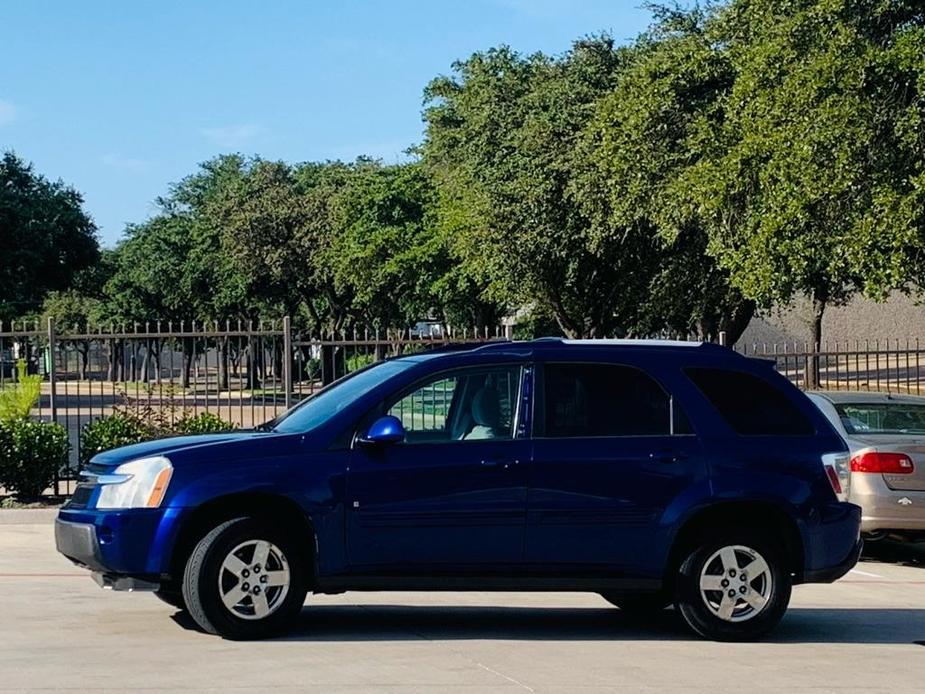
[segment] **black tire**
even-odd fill
[[[604,592],[600,594],[603,598],[621,610],[632,615],[647,615],[664,610],[672,604],[672,600],[665,592],[641,593],[636,594]]]
[[[707,535],[690,548],[680,566],[676,582],[676,604],[684,620],[693,631],[706,638],[719,641],[750,641],[758,639],[773,629],[780,621],[787,609],[791,595],[792,581],[785,554],[780,545],[758,531],[744,529],[737,531]],[[738,595],[731,602],[736,606],[732,615],[744,621],[729,621],[720,617],[717,609],[727,590],[742,590],[741,575],[730,576],[723,569],[725,563],[722,558],[713,558],[722,548],[741,547],[757,553],[766,563],[770,580],[765,602],[760,609],[745,602],[745,598]],[[727,580],[728,587],[718,591],[701,592],[700,581],[706,562],[710,575],[719,570],[723,575],[714,577]],[[765,579],[745,576],[749,595],[755,586],[763,589]],[[738,550],[734,553],[739,560],[738,566],[747,566],[740,561],[750,562],[747,551]],[[713,609],[708,604],[708,599],[714,602]]]
[[[174,586],[162,586],[159,590],[155,591],[154,595],[165,603],[179,610],[184,611],[187,609],[180,589]]]
[[[281,633],[291,626],[301,611],[307,590],[306,562],[297,545],[285,531],[271,524],[247,517],[229,520],[214,528],[200,540],[189,557],[184,573],[182,589],[183,598],[193,619],[204,631],[235,640],[247,640],[264,638]],[[269,542],[281,551],[285,558],[289,573],[288,590],[268,615],[262,618],[244,618],[224,605],[219,587],[222,570],[222,564],[237,546],[254,541]],[[266,589],[264,600],[272,594]],[[243,611],[248,609],[245,603],[239,607]],[[245,602],[250,599],[245,592],[243,596]]]

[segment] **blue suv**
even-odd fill
[[[860,509],[847,502],[847,446],[813,404],[765,362],[746,358],[716,345],[683,342],[546,339],[449,348],[383,361],[343,378],[258,430],[157,440],[98,454],[83,473],[82,482],[56,522],[57,549],[109,588],[151,591],[189,614],[206,631],[239,640],[277,634],[297,618],[308,592],[335,593],[350,590],[482,590],[593,591],[623,610],[644,613],[675,605],[683,620],[701,636],[724,640],[752,640],[776,626],[787,608],[793,584],[835,581],[856,564],[860,551]]]

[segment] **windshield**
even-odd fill
[[[846,432],[850,434],[925,434],[925,405],[918,405],[902,403],[842,403],[835,406]]]
[[[331,384],[288,411],[267,426],[273,430],[286,433],[297,433],[310,431],[355,402],[371,389],[413,365],[409,362],[393,361],[385,361],[355,372]]]

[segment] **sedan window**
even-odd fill
[[[835,406],[847,434],[872,434],[909,433],[920,434],[925,433],[925,405],[917,405],[902,403],[840,403]]]

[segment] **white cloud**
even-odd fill
[[[6,125],[14,121],[17,115],[17,110],[11,102],[0,99],[0,126]]]
[[[149,165],[147,161],[139,158],[127,157],[116,154],[106,154],[101,159],[103,164],[112,168],[126,171],[137,172],[143,171],[147,169]]]
[[[203,128],[200,133],[213,142],[221,147],[228,148],[240,147],[248,143],[258,136],[263,133],[263,129],[259,126],[251,124],[241,124],[217,127]]]

